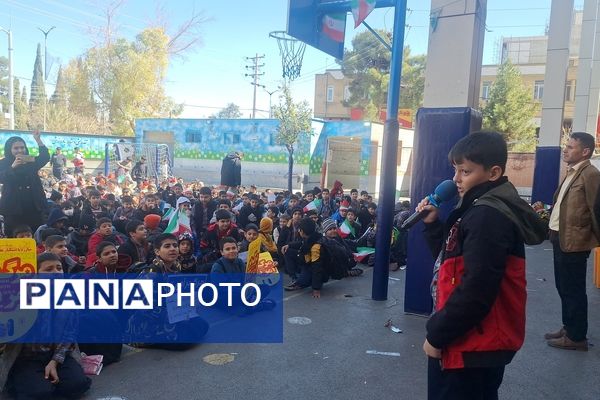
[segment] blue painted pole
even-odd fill
[[[392,41],[392,55],[390,71],[390,78],[388,90],[387,113],[384,131],[382,148],[383,152],[379,193],[379,201],[377,217],[377,229],[376,236],[377,250],[375,254],[375,261],[372,286],[372,299],[380,301],[387,300],[391,238],[393,226],[393,213],[395,202],[397,170],[397,153],[399,129],[398,114],[402,68],[402,63],[406,17],[407,0],[397,0],[395,5],[394,26]]]

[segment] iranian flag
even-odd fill
[[[376,0],[352,0],[351,8],[355,23],[355,28],[359,26],[366,17],[372,12],[375,7]]]
[[[354,259],[355,261],[360,263],[361,262],[368,256],[372,254],[374,254],[375,250],[374,248],[366,247],[358,247],[356,253],[353,253]]]
[[[164,221],[170,221],[170,220],[175,212],[175,209],[171,207],[170,207],[165,210],[164,215],[163,215],[161,220]]]
[[[342,43],[344,42],[345,28],[345,13],[339,14],[327,14],[323,17],[323,21],[322,30],[328,37],[334,41]]]
[[[321,199],[316,199],[306,205],[303,209],[304,214],[305,213],[312,210],[316,210],[319,208],[320,208],[322,202]]]
[[[185,211],[181,210],[173,213],[170,219],[167,227],[163,233],[169,233],[173,234],[177,236],[187,232],[187,233],[191,233],[191,229],[190,220]]]
[[[350,222],[346,219],[338,229],[338,232],[341,237],[344,238],[348,237],[351,234],[355,235],[355,231]]]

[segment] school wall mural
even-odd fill
[[[57,147],[61,148],[62,152],[70,160],[73,156],[73,149],[78,146],[83,153],[85,160],[101,160],[105,158],[105,145],[108,143],[114,143],[120,140],[133,141],[133,137],[107,136],[101,136],[82,134],[43,132],[41,137],[43,142],[48,148],[51,155]],[[4,157],[4,144],[11,136],[19,136],[24,140],[31,155],[38,156],[38,148],[31,131],[7,130],[0,130],[0,157]]]
[[[224,156],[233,151],[242,151],[244,155],[244,161],[263,163],[288,163],[288,152],[284,147],[276,143],[276,137],[278,121],[273,119],[137,119],[135,131],[136,141],[147,142],[150,135],[155,134],[172,134],[173,143],[164,143],[174,146],[175,158],[207,160],[222,160]],[[296,146],[294,155],[295,163],[300,164],[308,164],[309,158],[310,139],[304,135]]]

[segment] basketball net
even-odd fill
[[[305,51],[306,45],[304,42],[299,41],[288,35],[283,31],[270,32],[270,36],[277,40],[282,60],[282,77],[291,80],[293,80],[299,77],[302,65],[303,56]]]

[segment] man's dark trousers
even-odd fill
[[[567,337],[573,341],[582,341],[586,339],[588,326],[588,304],[586,290],[586,278],[587,260],[591,251],[575,252],[563,252],[560,247],[558,236],[552,239],[553,246],[555,283],[557,290],[561,299],[562,313],[562,323],[567,332]]]

